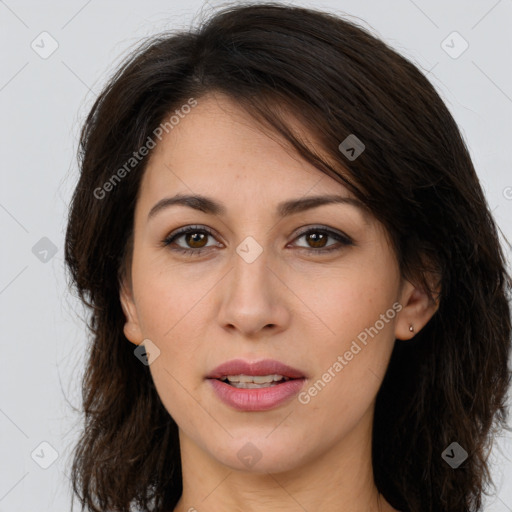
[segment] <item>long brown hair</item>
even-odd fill
[[[72,198],[66,236],[65,258],[71,281],[82,301],[90,308],[89,327],[92,336],[83,384],[84,430],[73,454],[72,488],[88,511],[131,511],[130,505],[161,512],[173,510],[183,490],[177,426],[161,403],[148,368],[134,356],[133,346],[123,335],[124,316],[119,299],[119,284],[131,261],[134,207],[149,154],[141,159],[114,184],[112,177],[147,141],[169,114],[193,97],[198,101],[211,90],[228,94],[267,129],[288,141],[302,157],[347,186],[387,228],[403,277],[432,292],[428,275],[438,275],[441,287],[439,309],[429,323],[410,341],[396,341],[386,376],[377,395],[373,433],[373,468],[377,488],[396,509],[414,512],[460,512],[480,510],[485,487],[491,482],[487,459],[494,433],[507,425],[506,394],[511,375],[508,362],[511,346],[510,292],[512,285],[495,225],[467,149],[455,121],[427,78],[410,62],[357,24],[324,12],[270,3],[226,7],[193,30],[160,34],[143,42],[111,77],[91,109],[81,132],[79,155],[80,177]],[[441,454],[454,440],[468,452],[468,458],[455,470],[442,458]],[[341,142],[352,133],[365,144],[365,151],[352,161],[338,150]],[[320,149],[305,143],[290,127],[285,112],[292,113],[319,142]]]

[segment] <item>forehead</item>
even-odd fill
[[[273,134],[267,132],[244,110],[236,102],[223,95],[211,94],[197,100],[197,105],[164,135],[152,152],[142,181],[140,198],[143,209],[147,210],[162,197],[172,194],[198,194],[216,197],[227,203],[235,201],[248,207],[261,207],[280,202],[287,198],[296,198],[308,195],[337,194],[353,197],[346,187],[301,158],[289,147]],[[302,128],[290,120],[294,128],[304,133]]]

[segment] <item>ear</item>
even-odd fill
[[[132,289],[122,280],[120,283],[120,300],[126,321],[124,327],[124,334],[129,341],[137,345],[141,344],[144,339],[139,322]]]
[[[395,324],[395,338],[403,340],[407,340],[413,338],[429,321],[438,309],[439,304],[438,300],[440,288],[437,286],[434,293],[435,301],[430,300],[426,292],[408,281],[405,281],[402,288],[399,301],[402,306]],[[412,325],[413,331],[409,330]]]

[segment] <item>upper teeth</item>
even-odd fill
[[[222,380],[226,379],[232,382],[252,383],[261,384],[266,383],[270,383],[274,381],[279,381],[283,379],[285,380],[289,380],[289,377],[281,376],[283,375],[273,374],[274,375],[256,376],[241,375],[229,376],[224,376]]]

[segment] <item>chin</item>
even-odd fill
[[[211,452],[212,457],[221,463],[233,470],[255,474],[275,473],[286,472],[292,470],[301,465],[304,461],[304,447],[298,442],[292,445],[287,446],[283,446],[283,441],[277,437],[271,441],[265,438],[270,432],[266,432],[263,437],[253,436],[250,441],[245,435],[243,441],[238,441],[232,440],[222,453],[217,453]]]

